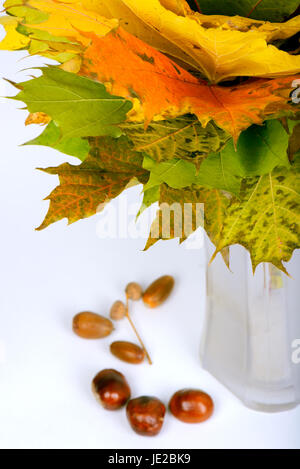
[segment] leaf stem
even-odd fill
[[[258,0],[251,10],[246,16],[246,17],[250,17],[250,16],[259,5],[263,0]]]
[[[202,14],[201,8],[200,5],[199,0],[194,0],[195,3],[200,14]]]
[[[138,340],[146,355],[148,361],[151,366],[153,363],[147,350],[136,328],[133,322],[129,312],[129,299],[127,294],[126,297],[126,317],[128,320]]]
[[[6,12],[10,9],[18,7],[24,7],[24,3],[18,2],[20,3],[17,3],[13,5],[7,6],[9,7],[4,7],[4,9],[0,11],[0,13],[5,12]]]

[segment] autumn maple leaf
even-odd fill
[[[29,28],[26,35],[34,39],[37,31],[45,34],[35,38],[47,43],[50,49],[57,47],[53,42],[60,43],[59,39],[68,38],[70,42],[77,42],[86,45],[85,36],[80,32],[92,32],[100,38],[119,25],[135,36],[164,53],[199,71],[212,82],[216,83],[231,77],[242,76],[271,77],[296,74],[300,68],[300,57],[290,55],[271,44],[276,40],[285,39],[299,32],[300,18],[296,17],[285,23],[271,23],[244,18],[213,15],[203,15],[191,11],[185,2],[150,0],[146,2],[133,0],[115,0],[111,1],[75,0],[64,1],[58,0],[22,0],[23,7],[14,6],[14,0],[8,0],[5,5],[9,13],[21,17],[22,27]],[[39,18],[39,10],[43,16]]]
[[[281,2],[271,16],[275,22],[266,21],[272,1],[225,1],[202,0],[200,11],[193,11],[185,0],[21,0],[6,0],[5,7],[8,15],[0,18],[7,34],[0,49],[27,49],[31,55],[40,55],[56,59],[61,65],[42,69],[42,76],[17,85],[20,91],[16,98],[24,102],[31,113],[25,122],[47,124],[42,134],[28,144],[50,146],[62,152],[79,158],[82,162],[80,166],[65,164],[44,171],[60,176],[60,185],[50,194],[50,209],[40,229],[66,217],[70,223],[94,214],[99,205],[119,195],[128,185],[138,181],[144,185],[144,208],[154,203],[205,203],[205,229],[228,263],[228,247],[234,243],[243,244],[250,252],[254,268],[259,262],[268,261],[285,271],[282,261],[287,261],[299,244],[298,206],[299,163],[297,85],[300,78],[300,58],[297,54],[297,34],[300,28],[300,16],[291,15],[297,7],[295,0],[286,5]],[[189,223],[191,233],[199,227],[192,217]],[[175,236],[175,219],[170,235]],[[149,237],[148,247],[157,241]]]
[[[258,124],[269,118],[279,116],[282,112],[293,113],[296,108],[289,103],[291,84],[297,75],[285,77],[286,74],[300,72],[300,58],[279,50],[274,46],[268,46],[267,41],[289,37],[299,29],[299,19],[295,18],[286,23],[271,24],[238,17],[209,16],[197,15],[188,8],[184,2],[161,2],[154,0],[148,2],[116,1],[111,2],[39,0],[23,0],[23,26],[32,20],[33,11],[35,15],[34,31],[28,37],[36,38],[36,31],[56,37],[56,42],[47,36],[39,36],[40,41],[44,41],[51,48],[50,56],[56,48],[60,54],[59,45],[63,34],[69,41],[65,49],[75,54],[82,63],[72,61],[63,67],[106,84],[108,90],[114,94],[133,99],[134,109],[128,120],[149,122],[153,119],[163,119],[191,113],[196,115],[203,126],[213,119],[219,127],[230,133],[236,142],[242,131],[254,123]],[[215,81],[239,75],[248,75],[257,77],[281,75],[276,79],[249,81],[239,86],[228,87],[213,85],[198,79],[173,60],[189,64],[191,68],[200,70],[211,80]],[[174,60],[152,47],[152,36],[149,32],[149,28],[169,43],[160,46],[154,38],[155,47],[172,56]],[[13,7],[10,0],[6,3],[10,13],[21,15],[20,7]],[[127,16],[129,23],[125,27],[135,33],[134,35],[118,26]],[[48,15],[39,23],[38,12]],[[137,37],[148,40],[148,44]],[[158,17],[162,27],[158,27]],[[138,21],[133,23],[133,16]],[[179,49],[184,54],[177,54]]]
[[[297,111],[290,101],[291,84],[298,76],[273,79],[259,79],[246,82],[238,86],[226,87],[214,85],[209,85],[204,81],[198,79],[162,54],[120,28],[100,39],[93,34],[89,35],[92,42],[83,55],[83,63],[79,74],[108,83],[112,93],[126,97],[138,98],[143,106],[142,119],[149,123],[153,118],[160,119],[190,113],[196,114],[202,125],[206,126],[209,121],[213,120],[222,128],[230,133],[236,142],[241,132],[254,123],[258,124],[263,122],[266,118],[275,117],[282,111],[293,113]],[[139,120],[141,116],[133,114],[131,120]],[[126,56],[125,61],[119,59]]]

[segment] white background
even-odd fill
[[[37,171],[36,167],[55,166],[66,160],[77,162],[47,148],[18,146],[41,132],[37,126],[24,127],[26,111],[17,110],[21,103],[0,99],[1,180],[0,189],[1,210],[0,333],[0,448],[294,448],[300,448],[300,408],[280,414],[264,414],[248,410],[232,394],[201,368],[199,360],[199,348],[204,307],[204,259],[202,250],[188,250],[174,241],[159,243],[148,252],[142,252],[145,239],[119,239],[101,240],[97,235],[101,214],[67,227],[64,220],[39,233],[33,229],[40,224],[48,208],[48,203],[41,200],[56,186],[57,178]],[[124,373],[131,385],[133,397],[144,394],[156,395],[166,403],[174,391],[184,387],[202,388],[213,396],[216,406],[215,415],[208,422],[197,425],[182,424],[168,414],[161,434],[154,438],[141,437],[132,432],[128,425],[124,411],[110,412],[103,410],[94,399],[90,389],[91,380],[97,372],[106,367],[113,367]],[[176,277],[176,288],[170,300],[157,310],[146,310],[141,303],[134,306],[133,315],[155,363],[151,368],[147,363],[137,366],[124,364],[111,356],[108,350],[111,340],[136,340],[126,322],[117,323],[113,336],[97,341],[85,341],[75,336],[70,329],[73,315],[82,310],[91,310],[107,316],[112,301],[122,297],[124,286],[131,280],[139,281],[144,287],[157,277],[166,273]],[[35,59],[20,60],[25,54],[0,52],[0,76],[19,81],[28,78],[29,71],[17,72],[42,61]],[[126,200],[136,203],[140,196],[140,188],[129,189]],[[14,88],[0,80],[0,92],[2,96],[14,93]]]

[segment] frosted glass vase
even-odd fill
[[[299,252],[294,253],[293,259],[286,266],[292,278],[288,277],[271,264],[261,264],[253,275],[249,253],[240,246],[233,246],[230,250],[230,260],[231,272],[227,269],[220,254],[207,269],[207,296],[206,317],[201,349],[202,366],[234,393],[246,406],[260,411],[273,412],[290,409],[300,403],[300,261]],[[207,259],[209,260],[214,250],[213,246],[207,240]]]

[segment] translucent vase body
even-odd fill
[[[290,278],[270,264],[261,264],[253,275],[249,253],[240,246],[233,246],[230,250],[230,272],[226,266],[220,254],[207,268],[207,299],[205,324],[201,347],[202,366],[234,393],[247,407],[266,412],[274,412],[290,409],[300,403],[300,261],[299,252],[294,253],[293,259],[286,265]],[[214,250],[213,246],[207,241],[207,259],[209,260]]]

